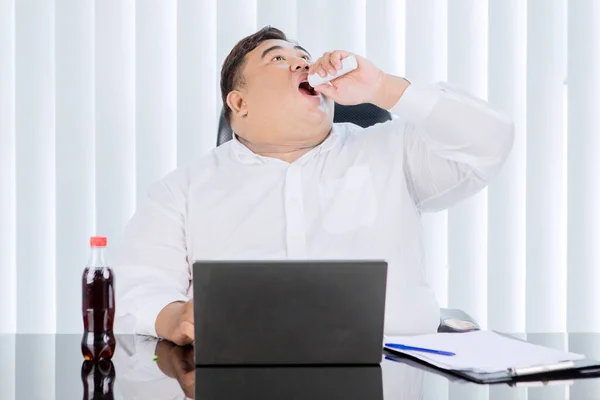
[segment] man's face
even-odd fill
[[[333,118],[333,101],[313,91],[306,81],[311,56],[301,47],[283,40],[266,40],[247,55],[243,73],[245,84],[240,91],[247,114],[240,123],[246,125],[237,133],[251,143],[270,145],[290,145],[306,143],[330,130]]]

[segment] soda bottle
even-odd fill
[[[114,400],[113,388],[115,379],[115,369],[112,361],[104,359],[97,362],[89,360],[85,360],[82,365],[81,376],[84,388],[84,400]]]
[[[81,346],[83,355],[86,360],[98,361],[104,359],[108,360],[113,356],[116,345],[113,329],[115,310],[115,300],[113,271],[108,265],[105,259],[105,250],[108,240],[104,237],[92,237],[90,241],[91,249],[90,258],[82,277],[82,308],[84,331]]]

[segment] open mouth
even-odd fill
[[[318,94],[313,87],[309,84],[307,80],[303,80],[299,85],[298,90],[302,93],[311,96],[317,96]]]

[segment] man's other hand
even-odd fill
[[[181,302],[175,302],[168,305],[159,313],[156,322],[156,332],[159,337],[166,339],[180,346],[191,344],[194,340],[194,326],[193,299],[185,303]]]

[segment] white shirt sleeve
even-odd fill
[[[445,209],[483,189],[500,168],[510,152],[514,138],[514,124],[507,116],[492,108],[485,102],[446,84],[439,83],[435,85],[413,83],[406,90],[391,112],[405,118],[408,122],[403,129],[403,166],[409,190],[418,208],[423,212],[433,212]]]
[[[187,256],[185,229],[186,192],[183,173],[178,172],[173,174],[153,187],[146,198],[136,212],[126,228],[124,238],[114,263],[116,300],[116,315],[122,320],[134,320],[123,325],[129,325],[128,333],[156,336],[155,324],[158,313],[168,304],[178,301],[184,302],[188,300],[187,294],[191,279],[191,274]]]

